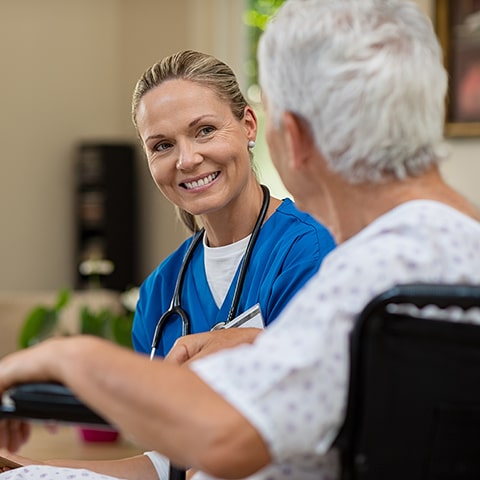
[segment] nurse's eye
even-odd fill
[[[206,127],[202,127],[199,131],[199,134],[197,134],[201,137],[203,137],[207,136],[216,130],[215,127],[211,126],[204,126]]]
[[[163,141],[164,142],[160,142],[154,145],[153,150],[153,151],[158,152],[162,152],[167,150],[173,146],[171,143]]]

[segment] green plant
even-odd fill
[[[56,301],[53,307],[45,306],[36,306],[27,316],[20,332],[17,345],[21,348],[26,348],[35,344],[57,333],[63,333],[58,331],[59,327],[60,314],[70,300],[70,291],[67,289],[61,289],[58,293]]]
[[[121,314],[116,313],[109,309],[102,309],[96,312],[87,306],[82,306],[80,313],[80,334],[86,334],[93,335],[109,339],[123,346],[132,348],[131,334],[134,312],[128,312]]]
[[[135,304],[128,304],[123,301],[126,295],[132,297],[138,294],[138,289],[133,289],[120,296],[125,309],[121,313],[105,308],[95,311],[87,305],[82,306],[80,310],[78,327],[79,333],[93,335],[108,339],[122,346],[132,348],[131,331],[133,323]],[[72,333],[61,327],[61,312],[69,303],[71,296],[70,289],[61,289],[58,293],[54,306],[47,306],[41,305],[34,308],[27,316],[19,335],[18,344],[20,348],[26,348],[55,335],[67,335]]]
[[[286,0],[249,0],[247,9],[245,12],[243,21],[248,26],[249,40],[249,56],[246,65],[246,72],[248,76],[248,85],[256,85],[258,82],[257,49],[259,39],[268,21],[276,12],[284,2]]]

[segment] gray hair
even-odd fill
[[[441,160],[436,148],[442,139],[447,77],[442,61],[442,52],[430,21],[413,2],[403,0],[287,0],[267,27],[260,41],[258,53],[260,82],[268,101],[270,116],[277,127],[281,122],[282,113],[289,111],[304,119],[310,127],[317,146],[325,158],[330,169],[339,173],[351,182],[378,181],[389,178],[401,178],[420,174]]]

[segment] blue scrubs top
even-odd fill
[[[259,302],[266,326],[274,320],[292,297],[317,271],[326,254],[335,247],[334,239],[328,230],[307,213],[299,211],[290,199],[285,199],[262,227],[253,250],[247,270],[238,308],[237,315]],[[141,285],[140,295],[135,314],[132,337],[135,350],[149,354],[155,327],[160,317],[169,307],[180,267],[193,237],[190,237],[155,269]],[[235,276],[222,306],[218,308],[208,285],[204,264],[204,253],[202,242],[195,249],[185,274],[181,297],[181,305],[190,317],[190,333],[208,332],[216,323],[226,320],[232,301],[238,274],[238,270]],[[165,326],[156,355],[165,356],[181,333],[181,322],[177,316]]]

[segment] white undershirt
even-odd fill
[[[246,250],[251,234],[243,239],[229,245],[218,247],[210,247],[206,245],[206,237],[203,238],[205,270],[208,284],[218,308],[222,306],[236,272]]]

